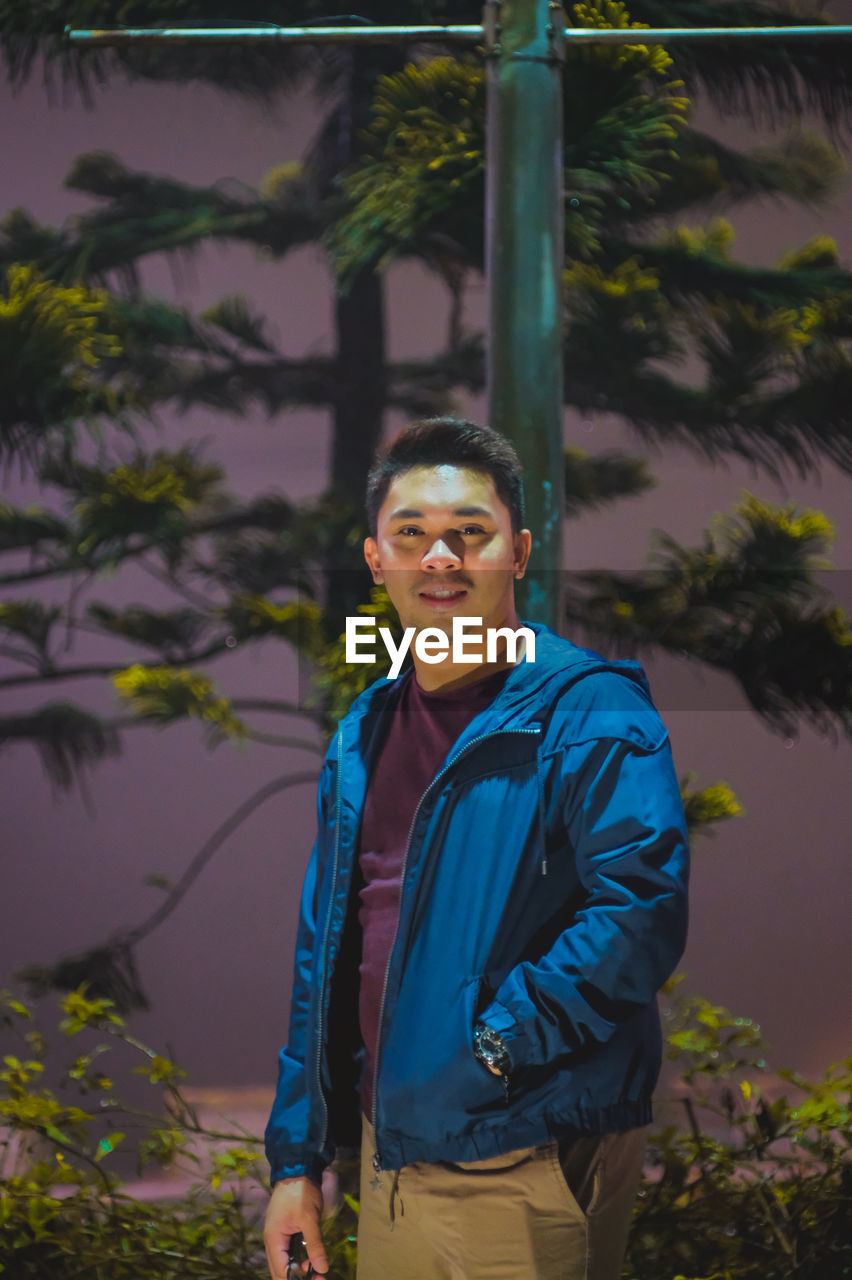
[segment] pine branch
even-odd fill
[[[712,461],[731,453],[758,464],[779,479],[786,467],[802,477],[816,470],[823,456],[845,469],[852,469],[852,417],[847,406],[852,370],[848,341],[852,331],[852,275],[830,266],[834,247],[815,244],[792,256],[784,270],[763,273],[764,295],[754,284],[755,274],[731,266],[727,250],[731,229],[720,221],[703,236],[680,231],[658,256],[655,249],[621,261],[608,273],[601,265],[576,263],[566,270],[565,401],[581,409],[617,412],[645,441],[680,441]],[[691,355],[700,359],[704,368],[686,384],[668,373]],[[688,295],[689,287],[700,287],[708,297]],[[671,262],[682,262],[679,281]],[[751,296],[743,284],[751,275]],[[659,270],[671,250],[666,271]]]
[[[213,622],[208,611],[197,608],[182,608],[166,610],[156,610],[136,605],[117,610],[100,601],[91,601],[86,608],[86,616],[96,623],[100,631],[155,650],[160,658],[171,664],[189,661],[186,656]]]
[[[693,790],[692,783],[697,779],[697,774],[691,770],[680,783],[680,789],[688,831],[690,839],[698,835],[707,835],[714,839],[718,833],[716,829],[718,823],[740,816],[745,810],[733,791],[726,783],[719,782],[698,790]]]
[[[120,350],[115,334],[109,331],[105,318],[107,294],[80,284],[65,288],[45,278],[32,263],[14,263],[0,278],[0,463],[15,458],[34,467],[58,446],[68,448],[76,426],[109,414],[115,424],[126,427],[130,410],[137,408],[120,383],[115,385],[95,370]]]
[[[325,407],[333,403],[337,393],[335,381],[336,363],[333,357],[318,356],[294,360],[280,357],[262,362],[233,360],[226,364],[199,362],[178,362],[165,358],[154,374],[154,383],[148,387],[151,399],[161,403],[172,402],[180,413],[198,405],[232,414],[244,412],[251,403],[258,403],[270,417],[287,408],[299,405]]]
[[[234,812],[218,827],[194,856],[186,870],[169,894],[166,900],[148,919],[123,935],[122,942],[128,946],[136,946],[166,919],[173,912],[214,855],[230,836],[270,798],[292,787],[305,784],[317,784],[317,771],[297,773],[274,779],[262,787],[240,804]]]
[[[247,741],[264,745],[295,750],[304,750],[321,756],[324,752],[324,747],[314,742],[289,736],[272,734],[247,727],[245,736]],[[129,729],[150,728],[150,723],[135,716],[113,717],[102,722],[106,730],[118,732]],[[236,708],[236,703],[231,702],[232,708]]]
[[[31,504],[25,509],[16,508],[0,499],[0,553],[27,549],[36,550],[45,542],[59,543],[68,536],[68,525],[60,517],[37,504]]]
[[[27,984],[34,994],[43,994],[50,989],[73,990],[83,981],[89,982],[89,998],[109,998],[114,1000],[117,1011],[125,1014],[135,1009],[147,1009],[149,1004],[138,977],[133,949],[174,912],[214,855],[230,836],[270,798],[297,785],[317,783],[317,772],[297,773],[274,779],[260,788],[237,808],[214,832],[192,859],[188,867],[161,906],[139,925],[116,934],[104,943],[71,957],[66,957],[49,966],[31,965],[17,969],[15,977]]]
[[[61,702],[47,705],[26,715],[0,717],[0,742],[29,741],[35,745],[48,778],[59,789],[68,790],[84,768],[121,753],[119,736],[97,716],[70,703]]]
[[[48,0],[2,0],[0,7],[0,54],[6,62],[13,84],[21,85],[28,79],[38,58],[45,59],[45,79],[50,88],[58,77],[66,91],[73,87],[88,104],[92,101],[93,89],[116,77],[187,83],[199,82],[262,104],[289,95],[308,82],[317,94],[327,98],[338,92],[348,73],[347,51],[327,46],[291,46],[275,43],[147,47],[116,51],[70,47],[62,36],[65,24],[86,28],[128,24],[127,6],[117,0],[71,0],[59,9]],[[235,23],[233,5],[221,0],[183,0],[179,17],[163,11],[163,5],[140,2],[133,7],[132,21],[140,26],[227,25]],[[282,15],[280,4],[267,0],[254,0],[250,21],[269,25],[328,21],[328,7],[324,0],[300,0],[298,14]],[[405,11],[411,23],[432,22],[438,12],[442,22],[475,22],[481,20],[481,9],[471,0],[460,0],[471,16],[465,18],[448,11],[441,0],[435,5],[412,0]],[[400,10],[388,0],[363,0],[357,18],[367,22],[398,23]],[[398,50],[379,46],[356,51],[376,76],[398,65]],[[238,26],[248,25],[244,17],[237,18]]]
[[[773,125],[814,112],[834,130],[852,118],[852,78],[848,42],[829,38],[816,40],[768,41],[762,44],[759,39],[704,43],[671,43],[667,50],[674,59],[674,72],[683,79],[691,97],[704,90],[716,110],[725,115],[742,115]],[[630,0],[631,18],[654,27],[720,26],[724,27],[833,25],[818,3],[797,11],[751,0]]]
[[[644,459],[631,456],[616,448],[593,456],[579,447],[568,447],[565,451],[565,488],[566,516],[573,518],[588,510],[597,510],[608,503],[625,497],[636,496],[656,486],[657,482],[650,472]]]
[[[743,416],[743,428],[753,436],[760,434],[773,441],[775,448],[795,467],[800,477],[815,473],[824,457],[846,473],[852,470],[852,363],[830,365],[811,376],[803,376],[794,387],[758,399]]]
[[[786,269],[755,267],[738,262],[710,246],[702,246],[698,240],[682,241],[675,232],[664,240],[638,241],[620,236],[602,235],[602,264],[613,265],[635,257],[646,269],[657,274],[661,293],[673,301],[704,301],[721,297],[736,301],[763,303],[768,306],[793,307],[806,304],[816,298],[852,292],[852,272],[839,266],[836,262]]]
[[[20,650],[12,646],[4,644],[0,644],[0,654],[17,662],[21,662],[29,666],[39,667],[40,659],[37,655],[30,651]]]
[[[235,711],[243,711],[274,712],[288,716],[295,716],[306,718],[315,724],[317,717],[314,711],[294,703],[271,699],[233,699],[230,704]],[[134,716],[117,717],[105,722],[109,728],[117,730],[132,728],[139,728],[145,726],[145,722]],[[313,750],[313,744],[309,744]]]
[[[130,170],[110,153],[94,152],[79,156],[65,182],[72,189],[98,198],[103,206],[75,218],[72,231],[38,227],[25,211],[18,209],[0,223],[0,264],[23,260],[37,260],[47,276],[68,284],[83,279],[102,283],[111,271],[116,273],[130,292],[139,292],[136,262],[151,253],[195,250],[206,240],[224,239],[252,243],[271,256],[279,257],[320,235],[324,220],[304,184],[296,178],[277,189],[273,200],[262,201],[252,189],[228,180],[206,188]]]
[[[754,710],[776,732],[795,736],[800,718],[835,738],[838,728],[852,738],[852,625],[842,609],[833,603],[814,575],[831,564],[820,554],[833,538],[834,529],[822,513],[806,510],[796,515],[794,503],[777,509],[745,492],[734,516],[718,516],[699,547],[685,548],[660,530],[654,530],[656,567],[630,574],[593,571],[569,575],[567,617],[606,647],[630,655],[642,648],[658,648],[689,656],[735,677]]]
[[[125,671],[129,664],[125,661],[120,663],[99,663],[83,664],[61,668],[45,668],[34,674],[23,674],[0,678],[0,689],[27,686],[43,683],[54,683],[72,679],[100,676],[108,677]],[[231,647],[227,643],[226,638],[221,638],[195,653],[188,654],[180,660],[180,666],[191,666],[208,661],[230,651]]]
[[[177,571],[176,567],[170,566],[168,571],[160,569],[146,558],[139,561],[139,566],[143,571],[191,605],[205,612],[211,608],[211,599],[195,591]],[[191,571],[200,572],[209,579],[215,581],[215,575],[209,572],[205,574],[203,568],[194,556],[184,556],[183,565]]]
[[[240,346],[261,353],[269,355],[277,354],[276,349],[267,333],[264,320],[252,311],[248,300],[240,295],[232,295],[222,299],[203,313],[201,319],[208,324],[214,325],[237,340]]]
[[[672,146],[670,159],[666,166],[666,181],[643,202],[634,199],[618,220],[626,227],[634,228],[651,219],[675,217],[688,210],[709,205],[715,212],[760,196],[788,200],[810,209],[830,199],[838,192],[845,173],[845,165],[839,152],[821,134],[799,127],[792,128],[778,144],[739,151],[701,132],[682,125]],[[613,220],[608,220],[607,227],[613,229]]]
[[[296,405],[333,406],[339,395],[338,361],[333,357],[320,356],[297,360],[280,357],[260,362],[234,358],[229,364],[179,361],[164,356],[155,369],[150,355],[143,355],[144,363],[130,374],[141,383],[151,403],[172,402],[181,413],[198,404],[225,413],[243,413],[252,403],[258,403],[270,418]],[[478,392],[484,384],[484,358],[479,334],[463,340],[460,348],[429,359],[389,362],[386,367],[386,405],[417,416],[446,412],[450,403],[449,392],[459,386]]]
[[[59,562],[37,568],[0,574],[0,586],[23,585],[53,577],[66,577],[70,574],[83,570],[94,573],[103,568],[113,569],[119,561],[123,562],[142,555],[151,550],[161,550],[161,544],[155,540],[135,545],[125,545],[121,550],[119,558],[114,550],[99,556],[89,556],[82,558],[75,554]]]
[[[713,464],[728,456],[736,456],[762,468],[779,482],[792,472],[802,479],[817,473],[825,457],[845,471],[852,471],[852,423],[847,402],[834,398],[851,392],[852,376],[847,368],[800,389],[775,395],[756,395],[725,405],[713,388],[691,386],[649,371],[629,370],[629,376],[615,377],[604,393],[598,380],[587,376],[579,359],[566,360],[566,379],[570,380],[564,401],[584,411],[615,412],[623,416],[643,441],[657,445],[681,444]],[[813,409],[821,403],[828,417],[820,418]]]

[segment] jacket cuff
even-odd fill
[[[321,1185],[324,1170],[326,1165],[319,1155],[284,1161],[270,1167],[270,1189],[274,1188],[276,1183],[285,1179],[305,1177]]]
[[[530,1047],[527,1035],[512,1013],[498,1001],[494,1000],[476,1019],[499,1034],[504,1043],[510,1059],[510,1071],[526,1063],[530,1056]]]

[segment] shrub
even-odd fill
[[[64,1068],[59,1087],[75,1087],[80,1099],[68,1103],[42,1084],[48,1045],[29,1006],[8,990],[0,991],[0,1026],[15,1052],[4,1053],[0,1077],[0,1274],[18,1280],[269,1280],[261,1232],[268,1194],[268,1170],[260,1138],[238,1130],[206,1129],[181,1091],[182,1069],[132,1036],[108,999],[88,999],[85,984],[61,999],[60,1033],[87,1042]],[[699,997],[678,994],[679,974],[663,988],[667,1056],[678,1076],[673,1099],[686,1119],[651,1131],[624,1274],[632,1280],[837,1280],[852,1276],[852,1186],[850,1106],[852,1058],[829,1067],[823,1080],[813,1083],[790,1069],[770,1073],[759,1026]],[[324,1227],[332,1280],[354,1280],[358,1202],[352,1195],[358,1172],[351,1162],[338,1170],[343,1194]],[[109,1165],[118,1147],[134,1144],[137,1174],[151,1166],[190,1170],[197,1180],[178,1198],[164,1185],[161,1200],[136,1200]],[[143,1061],[132,1069],[158,1090],[159,1111],[148,1112],[122,1107],[101,1064],[120,1043]],[[800,1095],[791,1101],[781,1090],[786,1080]]]

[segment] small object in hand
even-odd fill
[[[303,1266],[307,1260],[307,1253],[301,1233],[296,1233],[290,1238],[289,1261],[287,1269],[287,1280],[311,1280],[319,1275],[308,1262],[307,1270],[303,1270]]]

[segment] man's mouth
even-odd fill
[[[467,596],[467,589],[462,587],[436,586],[419,591],[420,598],[429,603],[439,605],[449,605],[459,602]]]

